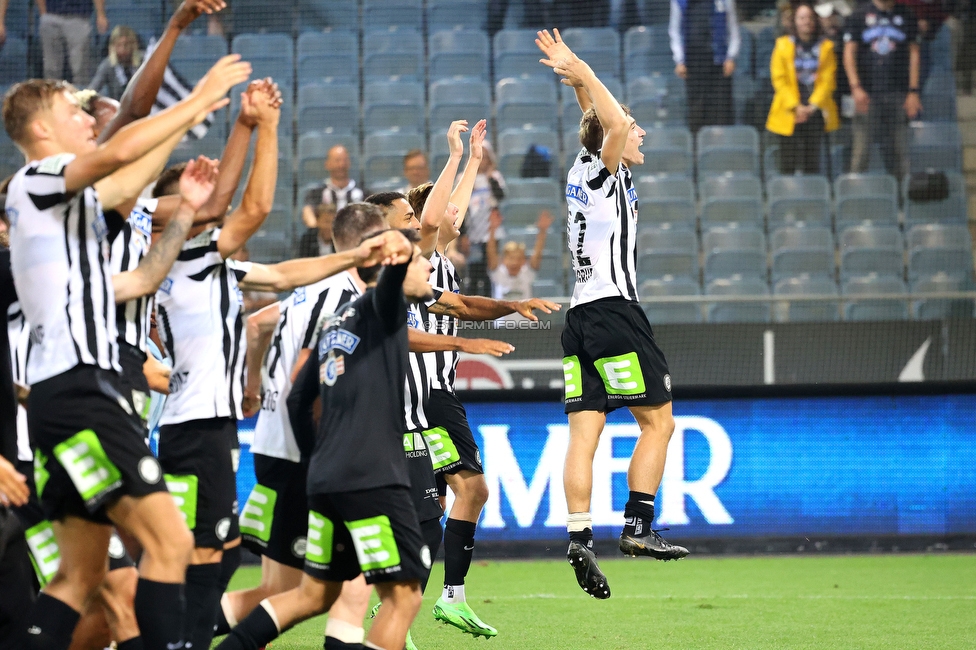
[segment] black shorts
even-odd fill
[[[147,422],[150,408],[150,389],[143,368],[147,358],[146,353],[127,343],[119,340],[119,360],[122,371],[122,382],[125,389],[124,395],[129,401],[133,409],[143,422]]]
[[[409,489],[399,485],[352,492],[309,495],[308,541],[304,569],[305,574],[320,580],[338,582],[350,580],[363,573],[367,583],[423,581],[431,568],[431,553],[424,541]]]
[[[405,433],[403,438],[404,452],[406,456],[410,482],[410,492],[418,519],[422,522],[432,519],[440,519],[443,515],[443,509],[440,504],[436,478],[434,473],[424,432],[418,430]]]
[[[431,428],[424,432],[432,457],[435,474],[454,474],[466,469],[483,475],[481,455],[470,428],[463,405],[454,393],[443,390],[431,390],[425,409]]]
[[[28,424],[35,447],[35,475],[38,493],[46,518],[53,521],[72,515],[97,523],[110,524],[105,509],[123,495],[142,497],[167,490],[160,466],[146,445],[146,429],[123,394],[122,383],[119,374],[92,366],[79,366],[71,370],[33,385],[28,407]]]
[[[640,304],[621,298],[608,298],[576,306],[568,311],[561,339],[564,354],[563,363],[565,382],[565,412],[589,411],[610,412],[620,407],[660,405],[671,401],[671,381],[666,359],[654,340],[652,329]]]
[[[222,549],[225,543],[237,539],[240,535],[238,517],[236,474],[239,458],[239,449],[236,420],[229,418],[215,418],[162,426],[159,433],[159,460],[164,470],[166,483],[185,519],[188,527],[194,534],[196,547]]]
[[[256,483],[241,511],[239,522],[243,546],[254,553],[288,566],[300,569],[304,566],[308,514],[306,485],[308,468],[307,463],[299,463],[254,453],[254,464]]]

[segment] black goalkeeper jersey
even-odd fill
[[[301,419],[317,396],[321,396],[322,414],[316,434],[308,472],[307,491],[311,494],[357,491],[387,486],[411,486],[403,448],[404,418],[404,387],[408,364],[407,308],[401,286],[409,264],[386,267],[381,273],[377,286],[355,300],[339,307],[336,313],[322,323],[313,355],[303,368],[288,399],[288,409],[297,433],[303,426]]]

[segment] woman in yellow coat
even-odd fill
[[[767,130],[780,136],[780,173],[785,174],[819,174],[824,133],[839,129],[839,118],[837,106],[833,96],[836,86],[837,62],[833,42],[822,37],[819,20],[810,4],[798,4],[793,15],[793,33],[777,39],[770,63],[772,84],[775,90],[766,125]]]

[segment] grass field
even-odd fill
[[[424,605],[411,631],[420,650],[507,649],[768,648],[862,649],[976,648],[976,554],[859,556],[695,558],[669,563],[632,559],[605,560],[601,563],[614,595],[607,601],[592,600],[577,587],[569,564],[559,561],[506,561],[476,562],[467,579],[468,601],[479,615],[500,631],[493,640],[475,639],[434,621],[430,611],[440,591],[442,564],[436,564]],[[321,648],[325,617],[304,622],[268,647],[273,650]],[[238,572],[231,587],[251,586],[259,580],[259,569],[246,567]]]

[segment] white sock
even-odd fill
[[[569,533],[580,532],[588,528],[592,530],[592,518],[590,512],[583,512],[579,513],[569,513],[567,519],[567,529]]]
[[[264,608],[274,623],[280,635],[281,630],[281,626],[279,620],[275,611],[269,600],[270,599],[265,599],[260,602],[260,606]]]
[[[464,589],[464,585],[445,585],[442,594],[442,598],[445,602],[453,604],[466,602]]]
[[[363,628],[347,622],[336,619],[328,618],[325,629],[325,636],[334,638],[346,644],[362,644],[365,637],[365,632]]]
[[[239,622],[234,615],[228,594],[224,593],[221,598],[220,605],[225,618],[230,628],[233,628],[237,626]]]

